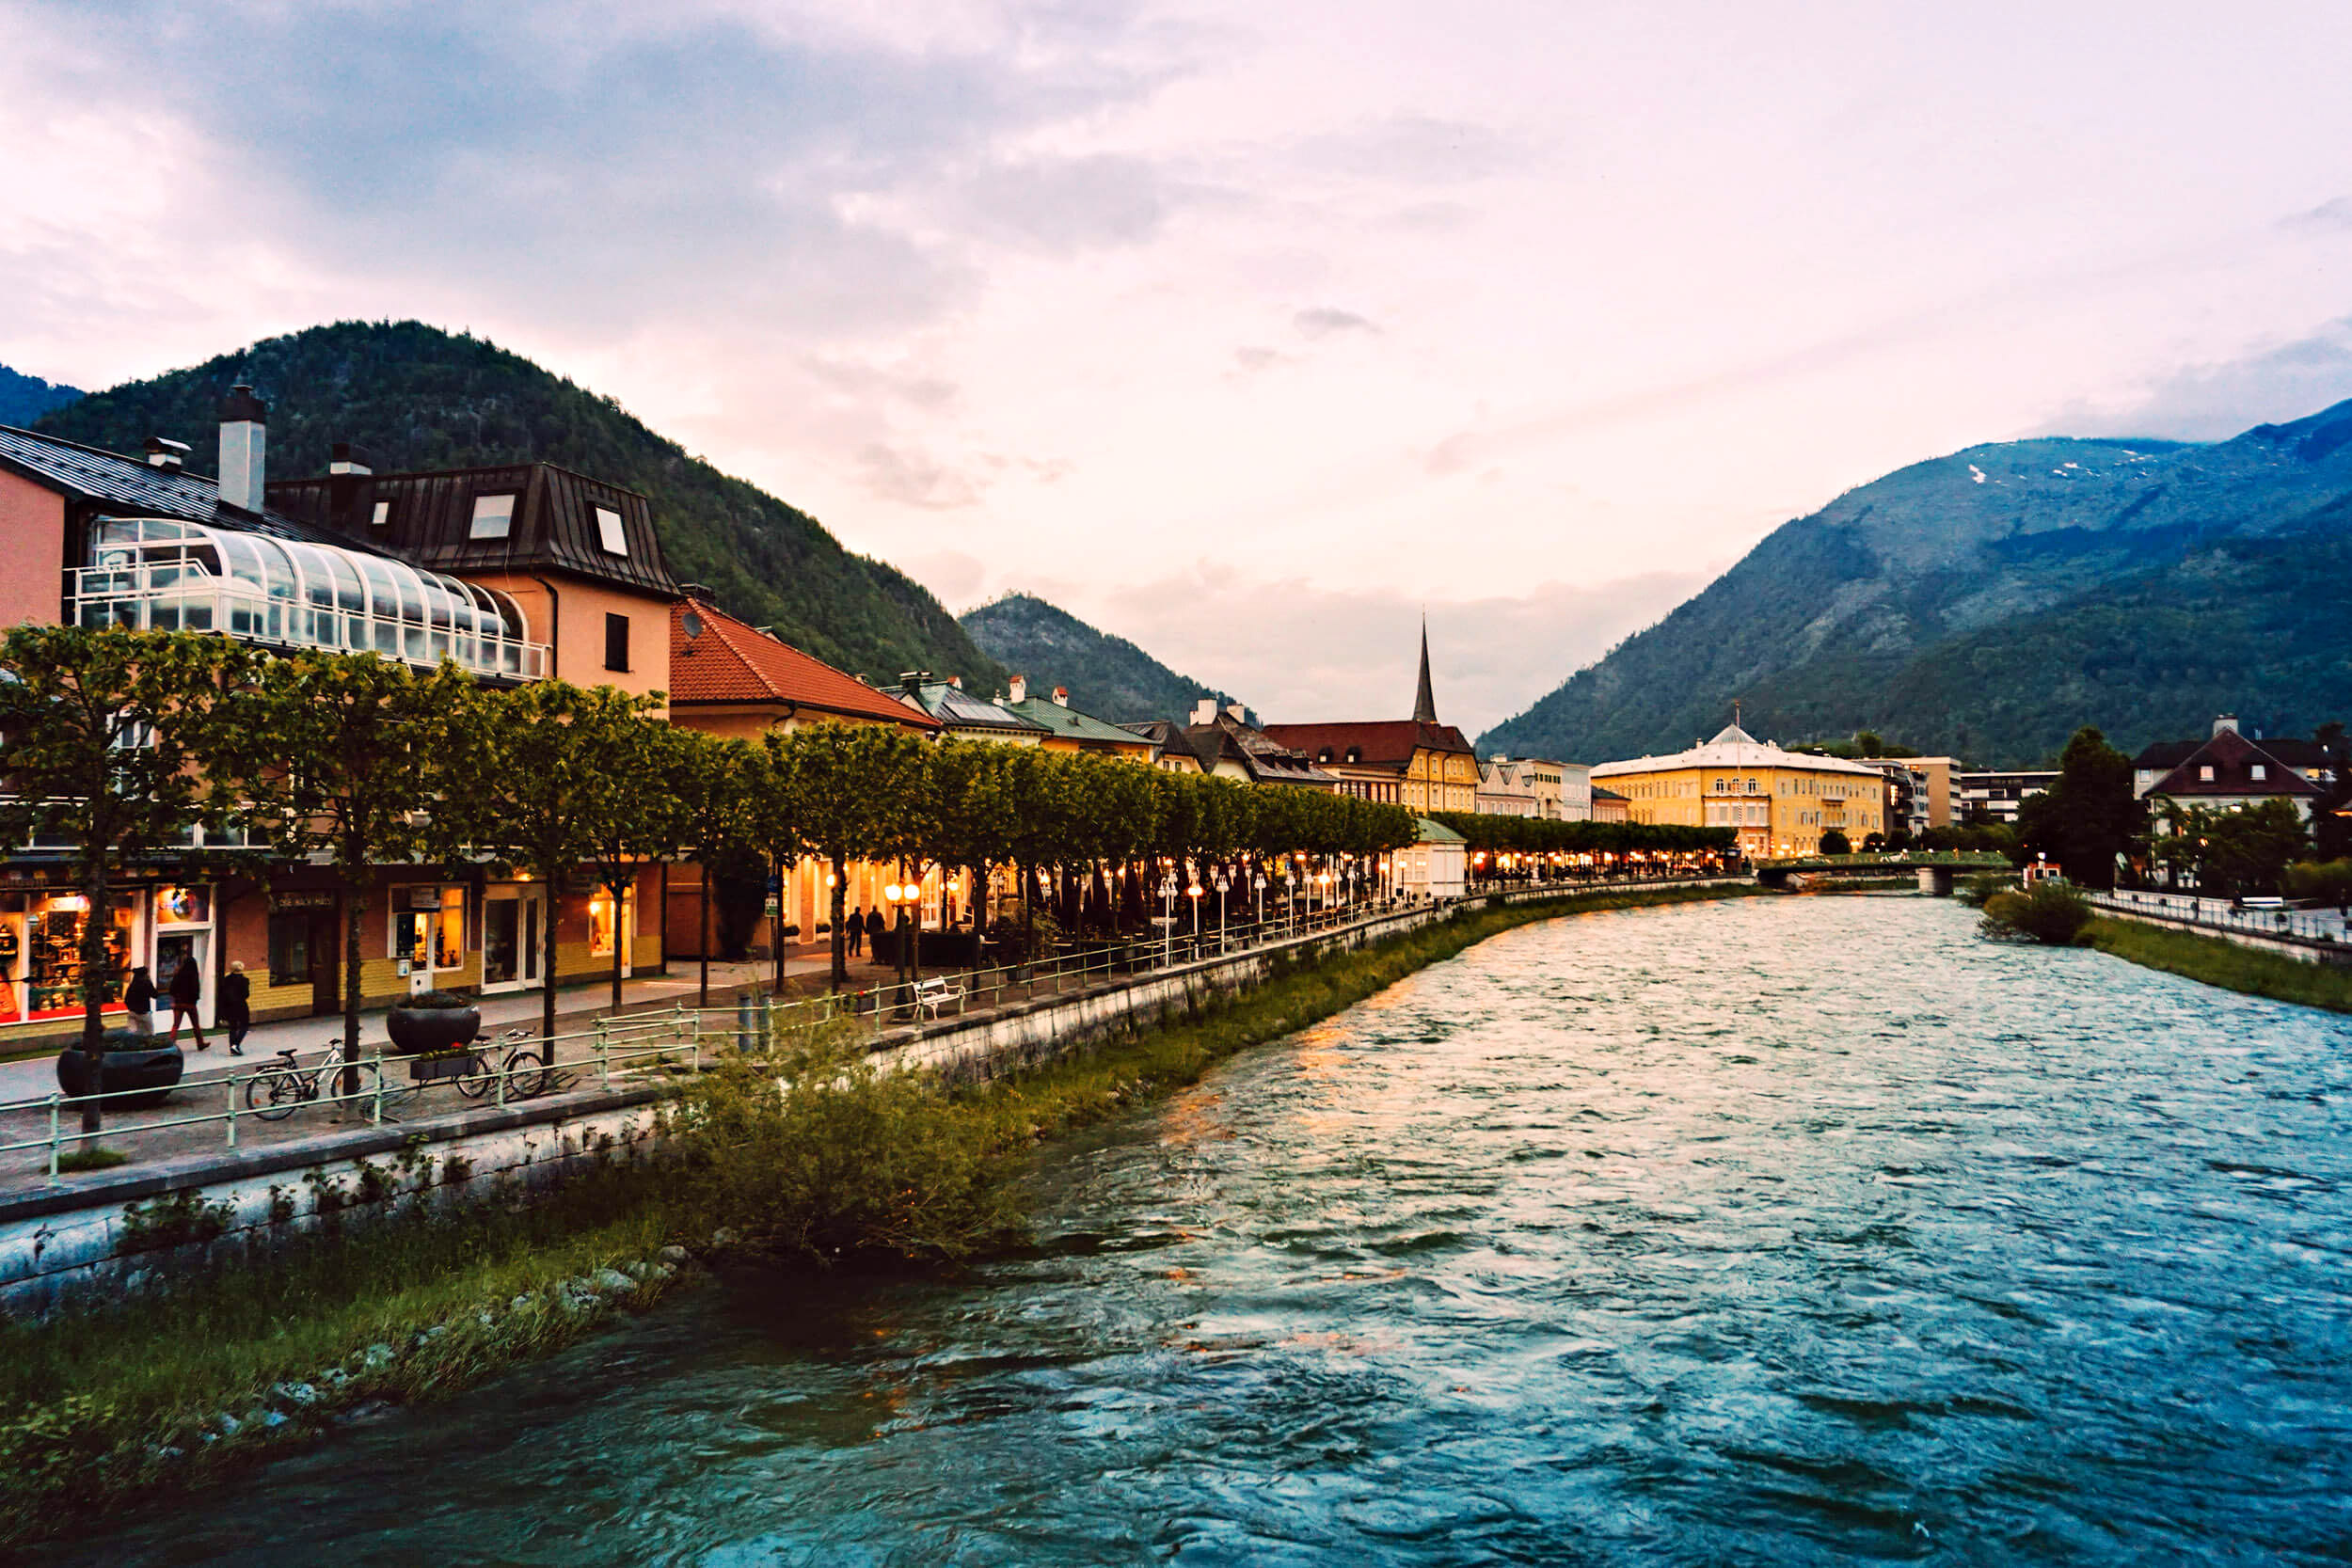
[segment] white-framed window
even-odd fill
[[[2250,777],[2256,781],[2264,781],[2267,778],[2265,765],[2253,763],[2250,767]]]
[[[618,510],[597,505],[595,509],[600,546],[606,553],[625,557],[628,554],[622,517]]]
[[[2215,776],[2214,768],[2210,765],[2200,765],[2200,782],[2213,782]]]
[[[479,495],[474,498],[469,538],[473,541],[509,538],[516,497],[512,493],[492,495]]]
[[[370,528],[380,530],[388,526],[392,502],[389,499],[375,500],[373,505],[370,520]]]

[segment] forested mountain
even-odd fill
[[[2096,722],[2128,751],[2150,740],[2203,734],[2215,711],[2233,710],[2269,734],[2303,734],[2352,705],[2352,628],[2344,568],[2352,552],[2352,403],[2215,444],[2051,438],[1982,446],[1899,470],[1776,531],[1708,589],[1484,737],[1482,747],[1593,761],[1675,751],[1721,727],[1736,697],[1751,732],[1788,741],[1875,729],[1996,767],[2054,757],[2076,725]]]
[[[977,645],[1016,673],[1027,675],[1033,694],[1046,694],[1057,685],[1069,687],[1073,706],[1114,722],[1186,719],[1199,697],[1216,694],[1221,705],[1233,699],[1168,668],[1127,640],[1104,634],[1047,602],[1028,594],[1012,594],[971,610],[961,621]]]
[[[968,686],[1001,681],[1003,673],[929,592],[887,564],[849,551],[815,519],[746,483],[724,475],[602,398],[485,341],[417,324],[344,322],[262,341],[199,366],[89,395],[46,415],[38,429],[89,445],[135,453],[151,433],[191,443],[191,467],[217,472],[216,402],[232,383],[248,381],[269,405],[268,468],[278,479],[325,473],[333,441],[354,441],[368,449],[377,472],[545,460],[639,490],[650,496],[665,555],[675,577],[710,585],[724,607],[837,666],[885,681],[906,668],[963,675]]]
[[[26,428],[43,415],[84,395],[79,389],[26,375],[0,364],[0,424]]]

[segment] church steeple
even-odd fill
[[[1431,675],[1426,626],[1426,619],[1424,614],[1421,641],[1419,676],[1415,708],[1413,718],[1419,723],[1434,725],[1438,722],[1435,706]]]

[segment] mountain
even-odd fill
[[[21,373],[0,364],[0,424],[24,428],[48,412],[85,396],[79,389]]]
[[[678,579],[710,585],[724,607],[835,665],[885,681],[904,669],[930,669],[984,685],[1004,675],[929,592],[887,564],[849,551],[815,519],[742,481],[729,477],[628,415],[620,406],[487,341],[413,323],[344,322],[276,338],[189,369],[93,393],[43,416],[39,430],[94,446],[135,453],[151,433],[191,443],[190,467],[217,472],[216,402],[232,383],[249,382],[269,405],[269,468],[279,478],[325,473],[333,441],[364,445],[379,472],[545,460],[639,490],[650,497],[668,563]]]
[[[1994,766],[2021,766],[2054,757],[2076,725],[2097,723],[2121,746],[2204,733],[2215,712],[2231,710],[2270,734],[2304,733],[2352,705],[2352,626],[2342,566],[2352,531],[2352,401],[2291,424],[2261,426],[2219,444],[2044,438],[1977,447],[1896,471],[1777,530],[1708,588],[1480,739],[1484,749],[1596,761],[1674,751],[1721,728],[1738,697],[1750,731],[1789,742],[1874,729]]]
[[[1013,673],[1027,675],[1032,692],[1046,693],[1057,685],[1069,687],[1073,706],[1114,722],[1130,722],[1159,719],[1185,720],[1199,697],[1215,694],[1221,705],[1233,699],[1163,665],[1129,641],[1105,634],[1036,596],[1011,593],[964,614],[961,622],[976,644]]]

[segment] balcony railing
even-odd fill
[[[238,578],[215,576],[199,562],[183,560],[68,569],[66,576],[69,613],[73,624],[91,627],[114,626],[130,629],[211,631],[278,647],[368,652],[429,668],[447,657],[476,674],[524,680],[545,679],[549,670],[548,646],[420,617],[414,619],[275,593]]]

